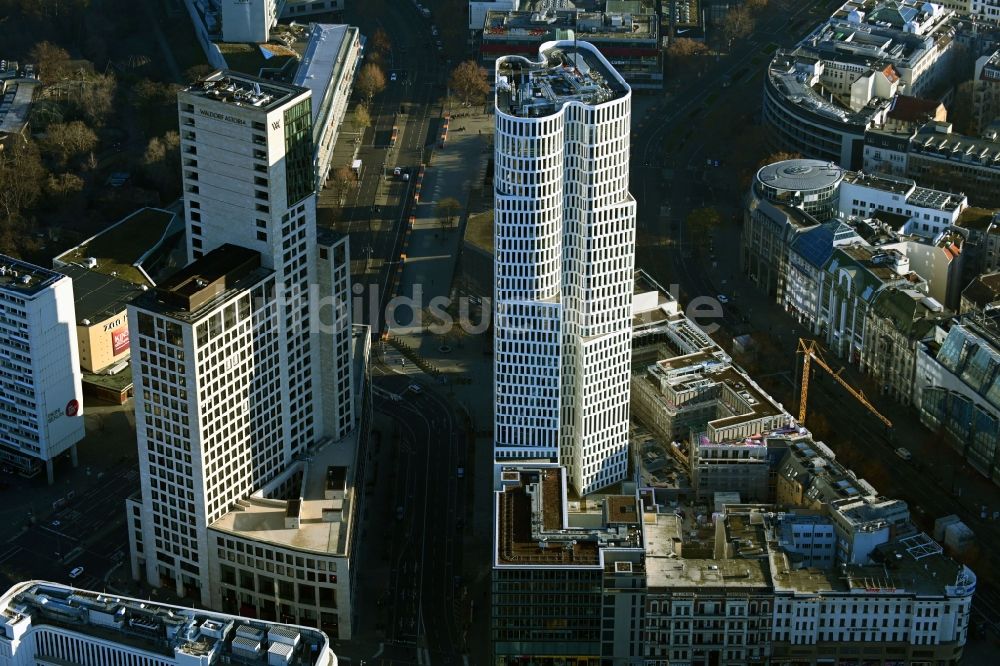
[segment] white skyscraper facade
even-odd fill
[[[311,101],[309,89],[261,80],[231,72],[218,72],[178,94],[185,210],[187,221],[189,257],[193,260],[226,242],[259,251],[264,266],[275,271],[278,297],[283,303],[278,322],[281,360],[282,411],[286,414],[284,438],[299,453],[323,434],[322,412],[314,407],[313,377],[318,376],[318,355],[311,353],[313,328],[306,303],[310,284],[314,284],[316,232]]]
[[[128,314],[135,387],[141,494],[127,500],[132,576],[155,586],[168,586],[210,608],[232,599],[219,593],[229,570],[220,565],[221,546],[240,536],[240,548],[261,551],[266,541],[305,543],[297,521],[282,521],[280,537],[245,527],[247,520],[233,518],[254,501],[271,508],[282,502],[309,510],[343,517],[322,524],[339,538],[308,542],[318,558],[339,559],[341,569],[348,572],[360,503],[351,484],[364,480],[363,457],[368,425],[355,401],[368,374],[354,362],[356,349],[365,347],[368,331],[354,332],[351,319],[348,239],[324,231],[321,243],[316,237],[311,91],[300,87],[220,71],[178,94],[189,265],[130,303]],[[307,592],[296,598],[257,586],[263,609],[338,629],[334,633],[349,637],[353,575],[325,580],[331,592],[310,604]],[[304,461],[331,460],[331,448],[343,483],[339,498],[314,497],[306,482],[327,469],[303,473]],[[265,577],[274,561],[240,557],[238,563]],[[212,533],[222,525],[230,535],[227,540]],[[341,585],[339,607],[333,585]]]
[[[131,304],[128,312],[135,366],[134,375],[142,500],[139,511],[142,536],[132,540],[133,573],[157,587],[172,581],[178,595],[199,590],[203,605],[209,606],[207,527],[238,500],[260,489],[288,465],[293,454],[282,434],[280,361],[274,272],[262,267],[260,253],[228,244],[209,253]]]
[[[82,411],[82,392],[72,279],[59,273],[0,254],[0,462],[30,475],[40,471],[40,463],[45,462],[49,483],[53,481],[53,459],[69,449],[76,464],[76,445],[85,435]]]
[[[497,459],[546,459],[566,465],[573,485],[582,495],[624,479],[627,472],[631,327],[636,207],[628,189],[631,90],[622,77],[593,46],[585,42],[561,41],[542,44],[536,62],[516,55],[499,58],[496,67],[495,210],[495,455]]]

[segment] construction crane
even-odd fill
[[[798,420],[801,425],[805,422],[807,411],[807,403],[811,363],[814,361],[829,374],[860,403],[880,420],[889,428],[893,427],[891,421],[877,410],[861,391],[855,389],[840,376],[842,369],[836,372],[825,362],[820,354],[819,345],[813,340],[799,338],[797,353],[802,353],[804,357],[800,391],[800,400]]]

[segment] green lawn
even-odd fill
[[[487,211],[475,214],[469,216],[465,233],[465,240],[487,252],[492,254],[494,249],[493,242],[493,210],[487,210]]]

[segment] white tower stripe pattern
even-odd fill
[[[544,458],[566,465],[575,488],[585,494],[623,479],[627,471],[628,418],[635,224],[635,203],[628,191],[628,173],[631,91],[623,79],[593,46],[584,42],[562,41],[542,44],[537,62],[511,55],[497,60],[495,171],[495,454],[498,459]]]

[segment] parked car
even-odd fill
[[[75,579],[84,573],[84,569],[81,565],[80,567],[76,567],[69,572],[68,577],[71,579]]]
[[[902,459],[907,461],[911,460],[912,456],[911,452],[907,449],[903,447],[900,447],[895,450],[896,455]]]

